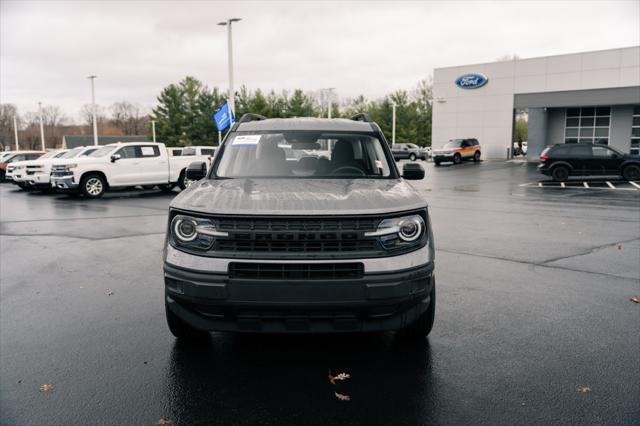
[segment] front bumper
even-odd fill
[[[29,187],[38,188],[42,188],[44,189],[51,188],[51,175],[47,173],[36,173],[32,175],[27,175],[26,183]]]
[[[325,280],[308,280],[298,279],[280,280],[231,278],[227,272],[216,272],[188,269],[165,262],[164,267],[166,303],[172,312],[194,328],[211,331],[261,332],[272,333],[325,333],[399,330],[412,323],[427,310],[430,302],[429,296],[435,283],[433,262],[425,258],[422,264],[401,270],[367,272],[360,278]]]
[[[454,154],[433,154],[432,158],[433,158],[434,161],[445,162],[452,162],[454,159]]]
[[[74,190],[79,187],[79,183],[75,181],[73,174],[68,176],[51,176],[50,181],[52,187],[63,190]]]

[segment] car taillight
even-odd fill
[[[541,162],[546,162],[548,160],[548,156],[546,154],[542,154],[540,157]]]

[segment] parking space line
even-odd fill
[[[613,189],[617,189],[616,188],[611,182],[608,181],[606,182],[609,187]]]
[[[538,187],[542,187],[543,186],[541,182],[538,182]]]
[[[634,182],[630,181],[628,182],[637,188],[640,189],[640,185]]]
[[[583,186],[586,188],[590,188],[587,182],[583,182]]]
[[[565,188],[565,184],[566,183],[562,182],[560,184],[562,188]]]

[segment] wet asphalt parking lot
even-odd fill
[[[165,326],[161,254],[170,195],[149,191],[111,193],[99,200],[21,192],[10,184],[0,184],[0,422],[7,425],[84,424],[151,425],[160,421],[191,424],[637,424],[640,415],[640,305],[629,300],[640,293],[640,190],[584,187],[548,188],[536,185],[541,179],[533,167],[520,162],[486,162],[436,168],[429,162],[426,179],[415,184],[429,203],[435,235],[438,295],[435,329],[426,341],[414,343],[401,342],[394,334],[323,336],[268,336],[213,334],[208,344],[198,347],[178,344]],[[327,380],[328,372],[348,372],[352,378],[335,388]],[[349,402],[337,401],[333,390],[352,396]]]

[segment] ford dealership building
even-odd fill
[[[625,48],[563,55],[442,68],[434,69],[432,139],[434,147],[440,147],[451,138],[476,138],[481,142],[484,158],[506,158],[512,145],[516,110],[528,112],[528,160],[536,161],[545,146],[560,143],[594,143],[607,144],[623,151],[640,154],[640,46]]]

